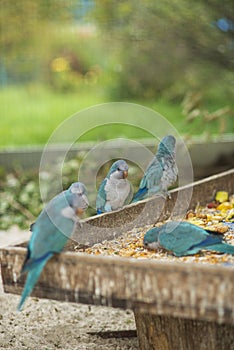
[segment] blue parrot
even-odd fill
[[[223,242],[221,235],[207,233],[207,231],[197,226],[187,222],[178,222],[172,221],[165,224],[160,227],[155,227],[146,232],[145,237],[144,235],[143,243],[146,248],[153,249],[163,248],[167,250],[172,252],[176,256],[183,256],[195,254],[202,250],[210,250],[234,255],[234,246]]]
[[[178,171],[175,160],[175,147],[176,141],[175,137],[171,135],[168,135],[163,138],[159,144],[157,152],[155,156],[149,165],[140,183],[139,190],[135,194],[132,202],[136,202],[152,196],[156,194],[160,194],[165,197],[169,196],[168,189],[177,179]]]
[[[79,215],[89,206],[87,195],[87,191],[84,185],[79,182],[75,182],[67,190],[60,193],[51,200],[42,211],[38,217],[35,223],[31,225],[32,235],[28,244],[27,255],[20,274],[27,273],[27,278],[18,308],[19,312],[21,310],[26,299],[32,291],[39,277],[41,272],[49,259],[56,253],[61,252],[64,246],[71,235],[78,220],[77,215]]]
[[[108,212],[119,209],[126,205],[130,203],[132,199],[133,193],[132,187],[130,183],[127,179],[128,173],[128,164],[123,160],[119,160],[114,162],[111,167],[106,177],[102,182],[98,190],[97,198],[96,203],[97,214],[100,214],[104,212]]]

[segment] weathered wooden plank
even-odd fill
[[[221,325],[214,322],[208,322],[189,320],[180,318],[180,319],[171,317],[150,315],[150,314],[135,313],[135,318],[138,334],[139,345],[141,350],[173,350],[177,349],[184,350],[234,350],[234,327],[230,325]]]
[[[122,258],[88,256],[82,253],[75,253],[65,252],[51,259],[42,273],[40,279],[34,289],[33,295],[41,297],[67,301],[102,305],[132,309],[139,312],[185,318],[234,324],[234,268],[230,267],[200,265],[188,263],[170,263]],[[13,247],[1,251],[2,271],[4,288],[6,292],[15,293],[21,293],[24,279],[16,280],[26,252],[25,248],[17,248]]]

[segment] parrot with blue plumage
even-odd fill
[[[56,253],[60,253],[68,240],[71,236],[76,225],[79,221],[77,215],[79,215],[89,206],[87,195],[87,191],[84,185],[80,181],[72,184],[69,188],[56,196],[47,204],[38,217],[35,223],[32,224],[30,228],[32,235],[28,244],[26,258],[22,268],[21,274],[27,273],[27,276],[25,284],[18,307],[19,312],[21,310],[26,299],[31,293],[44,267],[49,259]]]
[[[134,195],[132,202],[136,202],[155,195],[161,195],[164,197],[169,196],[168,189],[177,179],[178,171],[175,159],[175,151],[176,141],[175,137],[171,135],[168,135],[163,138],[159,144],[157,152],[155,156],[147,168],[145,173],[140,183],[138,191]]]
[[[96,201],[96,206],[97,214],[101,214],[101,213],[113,211],[121,208],[125,205],[129,204],[132,200],[133,192],[131,183],[127,180],[128,172],[129,167],[125,160],[119,160],[114,162],[111,167],[106,177],[102,182],[98,190]]]
[[[143,242],[145,248],[152,249],[157,249],[162,248],[173,253],[173,255],[178,256],[183,256],[196,254],[202,250],[217,251],[215,252],[230,254],[234,255],[234,246],[230,244],[223,242],[223,237],[218,234],[212,234],[208,232],[202,228],[188,222],[179,222],[171,221],[159,227],[154,227],[147,231],[144,237]]]

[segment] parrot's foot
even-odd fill
[[[168,191],[166,194],[166,196],[170,201],[171,199],[171,195]]]
[[[76,223],[77,228],[78,228],[82,229],[84,224],[83,225],[83,221],[79,220],[77,220]]]

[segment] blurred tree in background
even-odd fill
[[[106,0],[102,1],[97,1],[95,11],[96,21],[102,30],[109,45],[109,50],[118,55],[119,62],[113,69],[115,73],[112,89],[114,95],[123,98],[135,97],[148,98],[157,97],[163,94],[172,99],[183,96],[188,89],[200,89],[204,91],[221,86],[229,95],[232,76],[234,45],[234,13],[232,0],[225,0],[221,2],[217,0],[208,1],[200,0],[194,2],[183,0],[174,0],[154,1],[146,0],[110,1]]]
[[[36,108],[40,103],[35,97],[41,93],[41,99],[45,100],[45,95],[50,98],[51,115],[57,116],[57,97],[66,99],[68,95],[80,93],[80,100],[87,100],[89,105],[108,101],[125,100],[147,104],[157,109],[151,102],[162,100],[181,107],[180,102],[189,96],[196,110],[192,120],[187,106],[183,107],[198,132],[196,120],[202,117],[192,96],[201,95],[203,101],[208,104],[208,111],[214,111],[218,108],[228,107],[226,117],[232,116],[233,99],[234,10],[232,0],[214,0],[190,2],[183,0],[160,0],[156,1],[144,0],[110,0],[39,0],[35,2],[24,0],[17,2],[0,0],[0,48],[1,52],[0,65],[0,86],[22,86],[28,95],[34,91],[35,104],[32,108],[32,117],[35,112],[41,113],[41,108]],[[14,116],[18,114],[18,110],[8,110],[6,127],[10,128],[8,124],[10,112],[14,124]],[[9,100],[2,88],[0,99]],[[10,96],[20,96],[19,91],[14,90]],[[79,110],[75,103],[72,112]],[[226,123],[226,129],[231,130],[230,124]],[[70,115],[70,111],[64,110],[64,114]],[[26,110],[21,113],[26,117]],[[163,113],[168,114],[167,107]],[[200,124],[203,131],[203,120]],[[207,106],[202,107],[202,112]],[[45,134],[44,139],[49,136]],[[38,85],[41,89],[39,93]]]
[[[52,0],[38,0],[35,2],[28,0],[22,0],[19,2],[0,0],[0,22],[1,26],[0,45],[1,54],[0,67],[0,82],[4,85],[8,83],[18,83],[36,81],[49,82],[55,88],[63,91],[71,89],[79,83],[83,75],[88,73],[85,79],[92,83],[99,73],[98,67],[92,67],[96,61],[94,60],[96,47],[89,37],[93,37],[92,31],[87,30],[82,32],[80,36],[78,34],[77,24],[81,22],[79,17],[87,6],[82,5],[82,1],[69,0],[71,1],[63,0],[58,1]]]
[[[34,80],[42,80],[48,82],[55,88],[63,91],[75,89],[84,78],[90,84],[97,81],[103,69],[105,77],[103,81],[111,98],[156,98],[162,95],[170,99],[180,98],[190,89],[207,91],[217,89],[229,94],[232,77],[234,44],[234,13],[232,0],[214,0],[190,2],[183,0],[165,0],[161,1],[139,0],[116,1],[66,0],[39,0],[35,2],[24,0],[17,2],[1,0],[0,22],[1,26],[0,45],[1,52],[0,69],[0,80],[3,84],[7,82],[20,82]],[[76,28],[91,24],[97,24],[83,31]]]

